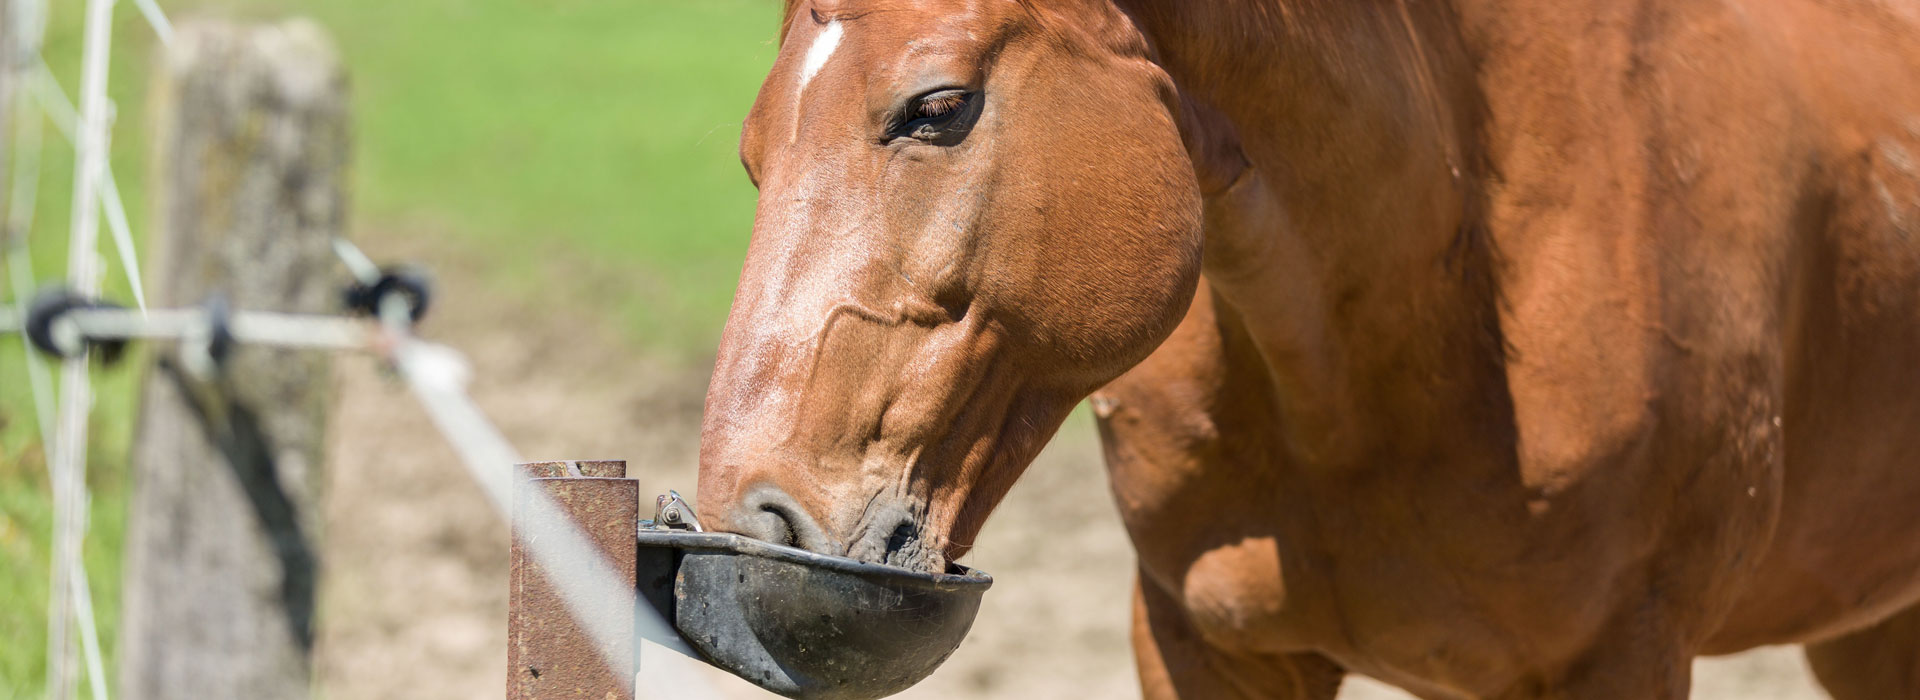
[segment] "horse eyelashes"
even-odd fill
[[[916,109],[916,116],[920,118],[936,118],[948,115],[960,109],[966,103],[966,96],[962,94],[944,94],[930,97],[920,102]]]
[[[888,123],[882,143],[904,138],[909,138],[937,145],[952,145],[959,142],[971,128],[971,115],[978,112],[974,101],[977,95],[958,89],[947,89],[924,94],[912,100],[902,107]]]

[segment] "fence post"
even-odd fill
[[[512,527],[506,700],[543,700],[551,698],[593,698],[597,700],[633,700],[638,642],[633,633],[638,611],[636,534],[641,510],[637,481],[627,478],[624,460],[534,462],[523,465],[531,479],[516,479]],[[567,581],[557,581],[533,559],[525,544],[558,527],[575,526],[599,551],[629,593],[614,600],[596,600],[595,611],[624,624],[626,646],[611,653],[627,662],[611,669],[590,634],[576,621],[559,589]],[[532,491],[546,494],[571,522],[540,522],[524,503]]]
[[[121,658],[122,698],[289,698],[309,696],[318,545],[318,487],[331,378],[324,354],[234,347],[218,371],[209,371],[209,343],[157,350],[146,373],[132,456],[136,487],[128,527]],[[183,23],[162,56],[154,83],[152,298],[158,306],[199,305],[217,297],[236,309],[316,312],[335,311],[341,276],[329,245],[347,221],[343,191],[348,147],[346,82],[331,43],[314,23],[297,20],[273,24]]]

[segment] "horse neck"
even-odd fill
[[[1243,324],[1258,351],[1277,401],[1290,423],[1294,451],[1333,463],[1379,456],[1379,448],[1427,451],[1434,445],[1478,438],[1509,445],[1512,433],[1499,326],[1493,250],[1481,224],[1485,164],[1479,148],[1479,93],[1450,8],[1386,0],[1115,0],[1138,24],[1189,103],[1186,130],[1203,187],[1209,190],[1206,275],[1223,322]]]

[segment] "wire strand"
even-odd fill
[[[122,271],[128,281],[137,308],[145,310],[147,305],[134,239],[116,178],[109,164],[103,164],[100,171],[101,201]],[[42,59],[37,64],[35,82],[35,96],[43,106],[48,117],[67,141],[77,146],[78,118],[72,102]]]
[[[93,606],[92,592],[84,560],[76,559],[72,564],[74,573],[72,590],[79,629],[81,634],[81,646],[88,674],[90,694],[93,700],[107,700],[108,694],[106,678]]]
[[[61,700],[72,697],[75,681],[68,636],[71,608],[67,592],[83,544],[86,502],[84,477],[88,444],[88,422],[92,401],[87,352],[63,361],[61,395],[52,464],[54,489],[54,537],[48,621],[48,695]],[[111,47],[111,23],[114,0],[88,0],[83,47],[80,119],[75,125],[75,189],[69,245],[68,278],[79,293],[91,298],[99,294],[100,279],[97,246],[99,216],[98,187],[105,160],[108,61]]]
[[[173,41],[174,31],[170,22],[155,0],[135,0],[136,4],[153,29],[163,45],[170,45]]]

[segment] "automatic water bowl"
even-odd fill
[[[960,644],[976,616],[982,595],[993,583],[986,573],[953,564],[946,573],[933,574],[820,554],[731,534],[700,531],[690,508],[675,494],[661,497],[655,521],[643,521],[639,534],[639,580],[644,598],[679,630],[688,643],[711,663],[771,691],[790,697],[829,700],[865,700],[899,693],[932,673]]]

